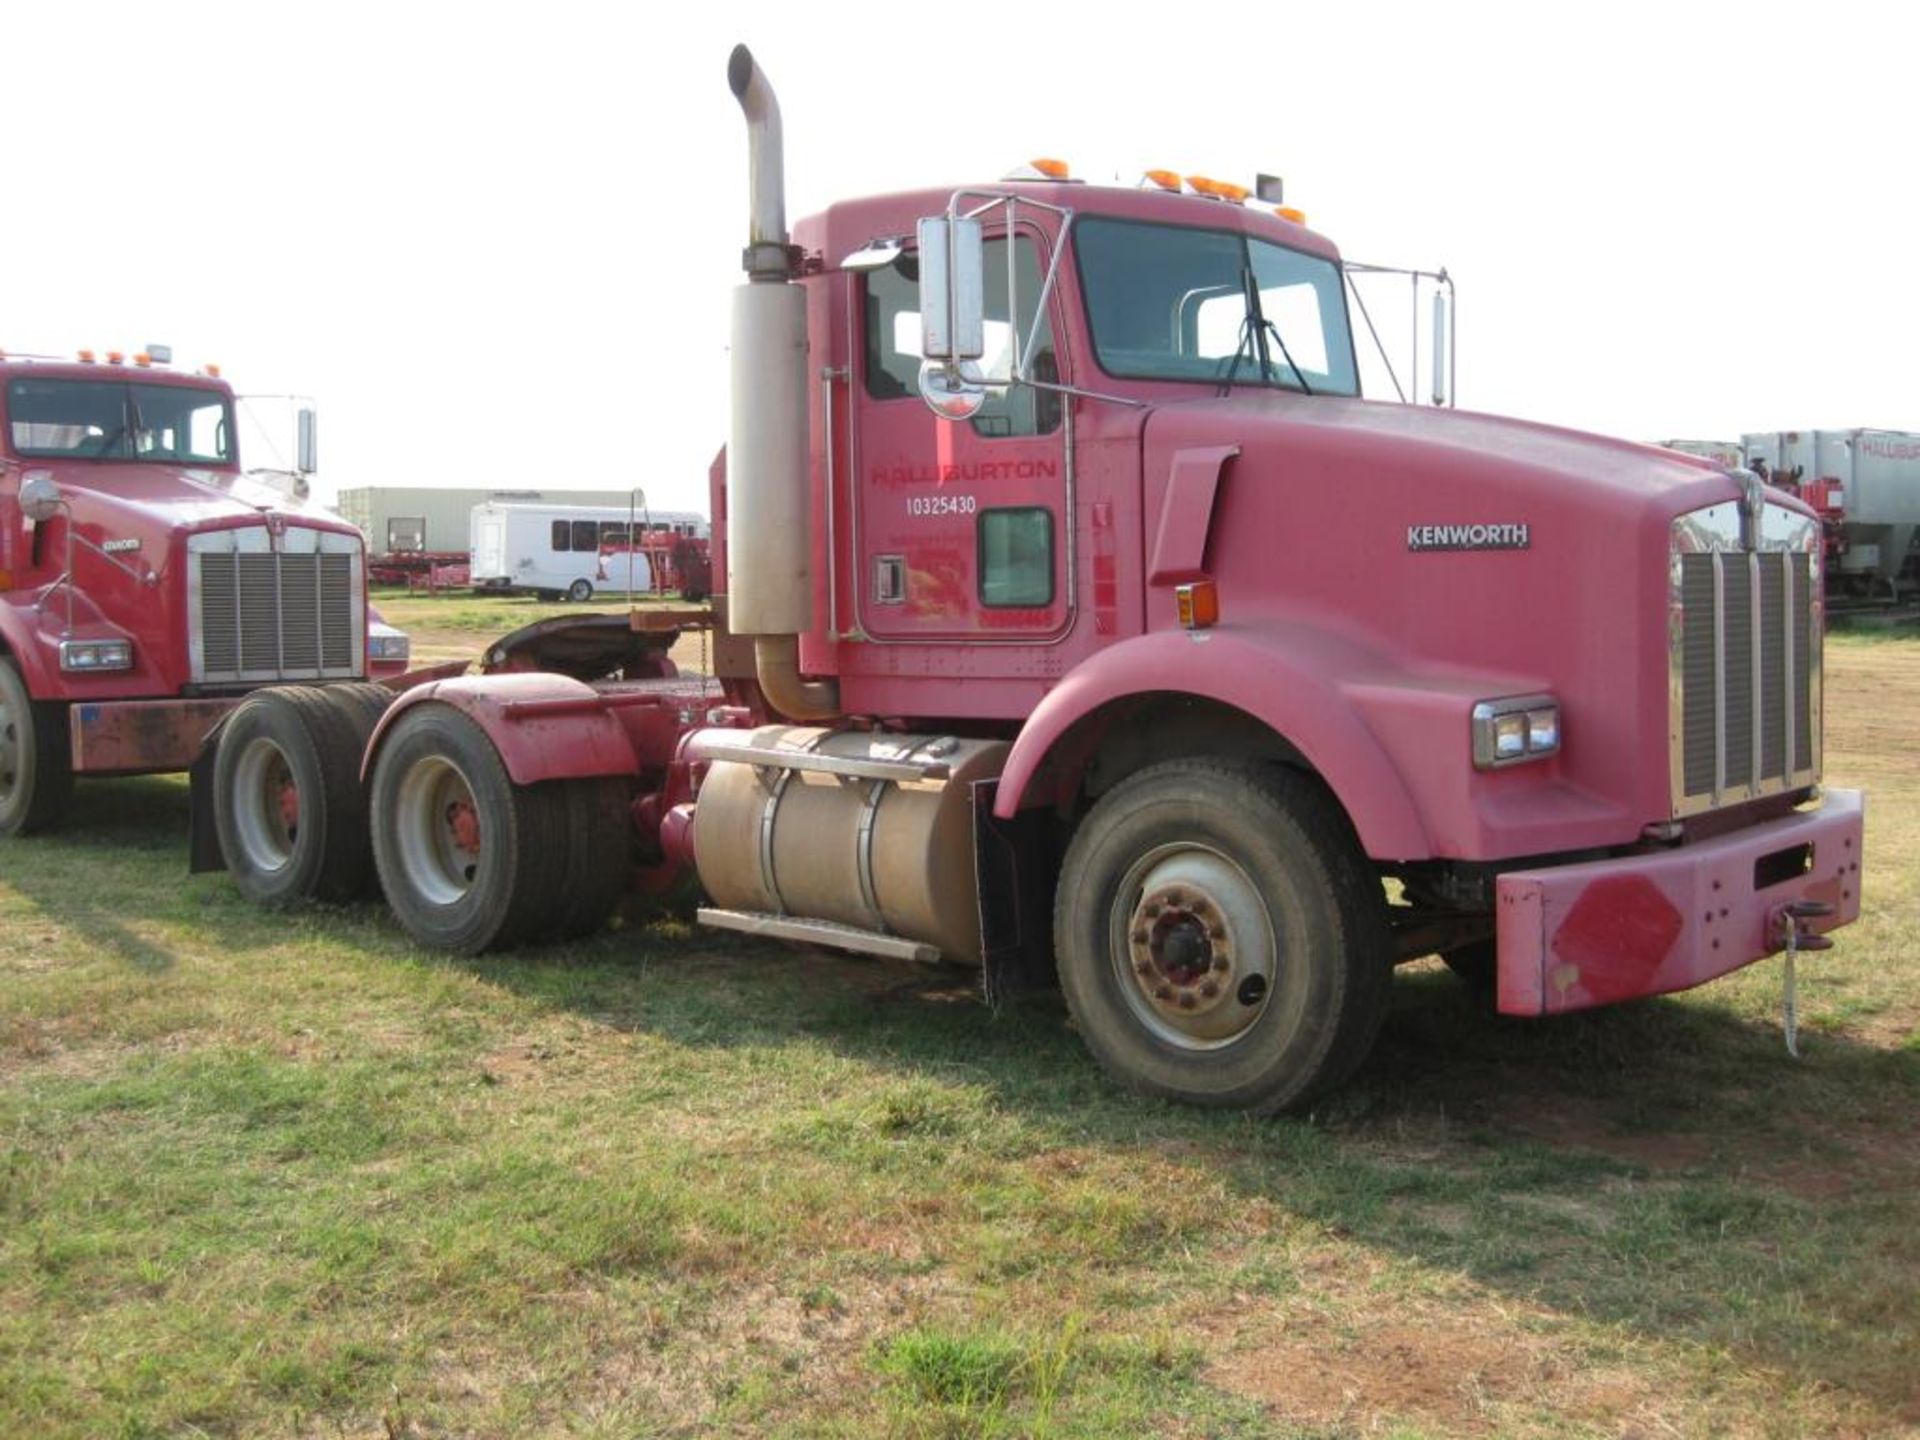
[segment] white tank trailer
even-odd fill
[[[1847,430],[1814,430],[1744,434],[1741,441],[1750,468],[1761,460],[1777,481],[1796,478],[1801,486],[1823,479],[1840,482],[1845,546],[1833,564],[1834,578],[1848,578],[1896,587],[1920,528],[1920,433],[1864,428]]]

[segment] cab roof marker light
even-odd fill
[[[1191,175],[1186,177],[1187,183],[1195,192],[1215,199],[1233,203],[1243,203],[1253,193],[1246,187],[1204,176]]]
[[[80,363],[89,364],[95,363],[96,359],[95,352],[90,349],[82,349],[77,352],[77,358]]]
[[[1147,188],[1152,187],[1172,193],[1180,193],[1183,189],[1182,179],[1176,171],[1162,169],[1152,169],[1144,172],[1139,188]]]
[[[144,351],[133,353],[132,362],[138,368],[150,368],[153,362],[151,355]]]
[[[124,364],[125,360],[124,352],[116,350],[109,350],[106,354],[107,363],[111,365],[119,365]]]
[[[1038,180],[1067,181],[1071,179],[1070,168],[1064,160],[1042,157],[1033,159],[1012,169],[1000,178],[1004,181]]]
[[[1307,218],[1305,212],[1297,208],[1288,206],[1278,206],[1275,210],[1276,215],[1297,225],[1306,226]]]
[[[212,378],[220,378],[222,373],[221,368],[218,364],[209,362],[205,367],[205,373]]]

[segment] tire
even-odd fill
[[[564,886],[553,929],[557,938],[578,939],[598,932],[630,886],[632,829],[629,786],[623,780],[591,778],[561,782],[566,797]]]
[[[373,848],[383,893],[402,926],[418,944],[467,955],[506,947],[550,933],[564,906],[569,800],[565,781],[516,787],[487,734],[470,718],[446,705],[428,701],[400,716],[384,741],[375,763],[371,796]]]
[[[572,582],[567,591],[567,599],[576,603],[583,603],[592,599],[594,592],[592,583],[581,577]]]
[[[309,900],[345,903],[371,894],[374,876],[365,792],[359,775],[362,757],[385,700],[375,708],[377,686],[343,685],[331,687],[293,686],[259,690],[242,702],[223,727],[214,766],[214,808],[222,853],[238,888],[251,902],[276,909]]]
[[[67,712],[64,704],[34,701],[13,659],[0,653],[0,835],[27,835],[48,829],[63,820],[71,798],[73,780]]]
[[[1181,1102],[1261,1113],[1301,1107],[1345,1080],[1371,1051],[1392,983],[1390,934],[1381,888],[1337,803],[1316,779],[1276,768],[1201,759],[1158,764],[1123,781],[1097,803],[1069,842],[1056,896],[1055,949],[1062,989],[1087,1045],[1109,1073],[1131,1089]]]

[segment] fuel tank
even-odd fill
[[[714,757],[694,808],[693,844],[699,878],[715,905],[728,909],[827,921],[905,937],[937,947],[952,962],[981,963],[971,784],[999,776],[1009,749],[1006,742],[775,725],[748,732],[706,731],[692,738],[692,751]]]

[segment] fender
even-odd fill
[[[1385,657],[1310,625],[1289,623],[1282,631],[1221,626],[1199,631],[1160,631],[1122,641],[1074,669],[1034,710],[1015,740],[1001,779],[994,813],[1008,819],[1022,806],[1035,775],[1055,744],[1080,719],[1114,700],[1157,692],[1179,692],[1208,698],[1242,711],[1267,725],[1302,753],[1346,809],[1369,856],[1386,861],[1431,855],[1427,829],[1401,775],[1341,686],[1342,682],[1395,673]]]
[[[404,691],[380,717],[362,765],[362,781],[368,781],[385,737],[400,716],[419,705],[436,701],[466,714],[488,735],[515,785],[530,785],[548,780],[637,775],[640,767],[624,727],[592,686],[555,673],[525,672],[432,681]]]
[[[57,675],[49,669],[47,645],[38,636],[33,611],[28,607],[0,603],[0,650],[14,658],[31,695],[37,699],[58,699]]]

